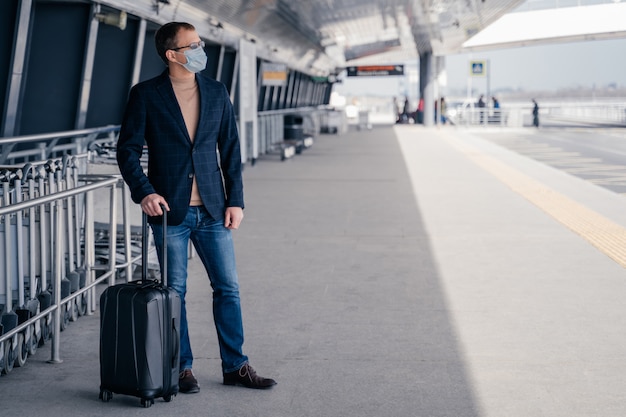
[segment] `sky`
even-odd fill
[[[509,88],[531,90],[550,90],[566,88],[605,86],[612,82],[626,88],[626,39],[614,39],[612,40],[599,40],[523,47],[501,50],[453,55],[446,57],[447,84],[451,88],[467,88],[469,67],[469,62],[473,60],[489,60],[491,71],[490,85],[492,89]],[[474,78],[472,82],[480,83]]]
[[[490,91],[502,89],[521,89],[533,91],[552,91],[580,87],[589,88],[606,86],[612,82],[626,89],[626,39],[614,39],[531,46],[452,55],[446,56],[446,85],[443,91],[467,91],[469,76],[469,62],[473,60],[489,60],[491,70]],[[409,88],[411,95],[417,94],[416,87],[410,85],[406,77],[344,77],[343,83],[336,86],[335,90],[343,95],[403,95]],[[475,77],[471,79],[473,89],[486,89],[486,79]]]

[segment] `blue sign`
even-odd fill
[[[470,64],[470,75],[473,76],[485,76],[487,71],[486,66],[486,62],[484,61],[471,61]]]

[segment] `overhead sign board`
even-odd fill
[[[487,72],[487,68],[486,61],[470,61],[470,75],[473,76],[485,76]]]
[[[347,76],[393,76],[404,75],[404,65],[370,65],[366,66],[355,66],[347,67]]]
[[[282,86],[286,85],[287,77],[287,68],[286,64],[281,64],[262,62],[262,85],[267,86]]]

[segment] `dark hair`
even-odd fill
[[[176,47],[176,36],[181,29],[192,31],[196,28],[191,24],[184,22],[171,22],[165,24],[159,28],[155,34],[155,44],[158,54],[167,65],[167,59],[164,53],[168,50]]]

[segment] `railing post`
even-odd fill
[[[54,255],[54,281],[53,294],[55,307],[53,324],[54,330],[52,335],[51,358],[48,363],[62,363],[60,356],[60,344],[61,322],[61,302],[62,246],[60,243],[62,238],[61,233],[62,214],[61,216],[62,200],[56,200],[53,204],[55,212]]]
[[[116,257],[117,231],[117,193],[116,184],[112,184],[110,192],[110,205],[109,228],[109,274],[110,272],[109,281],[109,286],[115,285]]]
[[[94,206],[93,191],[88,191],[85,196],[84,221],[84,264],[86,276],[86,285],[93,283],[95,279],[95,272],[93,268],[95,263],[95,243],[94,220]],[[91,289],[87,294],[88,305],[87,314],[92,315],[96,308],[96,293],[94,289]]]

